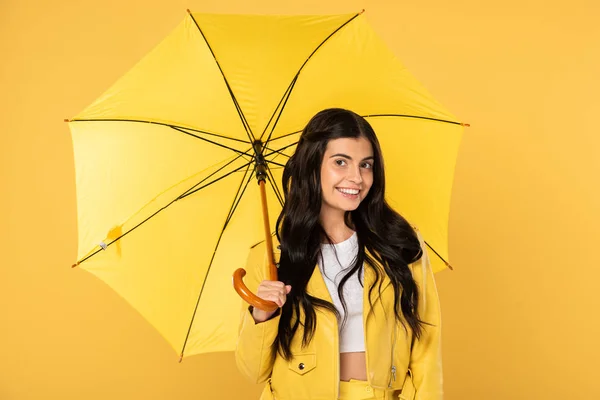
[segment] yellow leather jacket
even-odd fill
[[[365,331],[365,346],[368,382],[379,399],[442,400],[442,373],[440,339],[440,312],[438,295],[425,243],[417,230],[423,253],[421,259],[409,265],[421,294],[419,309],[420,318],[431,325],[424,325],[423,336],[411,346],[413,335],[409,326],[405,329],[395,320],[393,286],[385,275],[380,295],[375,289],[369,303],[368,290],[364,290],[363,324]],[[267,382],[261,399],[291,400],[296,399],[334,400],[339,398],[339,362],[338,321],[332,313],[316,309],[317,317],[315,336],[307,347],[301,347],[302,330],[301,325],[290,345],[294,358],[288,362],[277,353],[273,359],[271,348],[278,331],[279,315],[259,324],[254,322],[248,306],[243,305],[238,340],[235,352],[236,362],[241,372],[256,383]],[[247,274],[245,282],[249,289],[255,292],[260,282],[266,278],[266,244],[262,242],[251,249],[246,268]],[[318,267],[316,266],[306,289],[309,294],[333,302]],[[372,268],[365,262],[364,287],[369,288],[376,278]],[[276,263],[280,254],[276,250],[275,257]],[[274,248],[278,244],[274,236]]]

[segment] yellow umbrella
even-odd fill
[[[260,186],[255,183],[256,175],[265,174],[264,195],[270,216],[277,216],[282,205],[281,174],[303,127],[316,112],[329,107],[344,107],[365,116],[379,136],[386,164],[388,201],[419,229],[440,258],[432,258],[435,271],[446,266],[449,206],[454,167],[463,126],[416,81],[371,29],[362,13],[347,15],[271,16],[257,15],[215,15],[190,13],[169,36],[79,115],[69,120],[75,156],[78,223],[78,265],[107,283],[145,317],[182,357],[200,353],[234,350],[241,300],[231,288],[231,273],[245,263],[249,248],[264,239]],[[268,232],[273,232],[276,217],[267,223]]]

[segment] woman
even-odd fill
[[[277,239],[280,250],[275,256],[279,258],[278,281],[265,280],[265,243],[253,247],[248,259],[246,284],[260,297],[277,303],[280,308],[273,313],[245,306],[242,313],[236,359],[239,369],[255,382],[268,382],[260,399],[408,399],[429,400],[442,398],[439,301],[426,250],[420,234],[385,202],[385,181],[382,155],[375,132],[365,119],[347,109],[327,109],[314,116],[303,131],[294,154],[288,161],[283,172],[284,206],[277,220]]]

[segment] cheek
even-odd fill
[[[369,176],[365,176],[367,177],[363,178],[363,183],[365,186],[365,192],[367,193],[369,192],[371,187],[372,187],[373,181],[373,176],[371,175]]]
[[[322,170],[320,178],[321,184],[321,190],[323,194],[324,195],[327,191],[327,189],[329,185],[329,179],[325,171],[326,170]]]
[[[321,172],[321,181],[323,189],[327,190],[331,189],[332,186],[336,186],[340,180],[343,176],[337,171],[333,169],[329,168],[323,168]]]

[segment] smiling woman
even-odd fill
[[[406,220],[386,203],[384,165],[379,142],[370,124],[356,113],[343,109],[326,109],[314,116],[303,130],[295,151],[286,164],[283,175],[285,202],[277,221],[277,238],[280,244],[278,281],[267,280],[254,260],[246,268],[256,271],[247,281],[262,299],[275,302],[281,308],[271,311],[250,307],[243,310],[235,358],[241,371],[256,382],[268,381],[261,399],[390,399],[394,398],[436,400],[442,397],[440,348],[439,303],[432,271],[422,237]],[[255,246],[248,260],[262,259],[265,246]]]
[[[330,208],[346,211],[350,211],[356,208],[360,202],[366,197],[373,182],[372,170],[374,157],[371,143],[364,137],[356,138],[341,138],[330,141],[327,145],[321,169],[321,182],[323,194],[322,215],[328,215]],[[338,203],[340,199],[349,199],[354,201]]]

